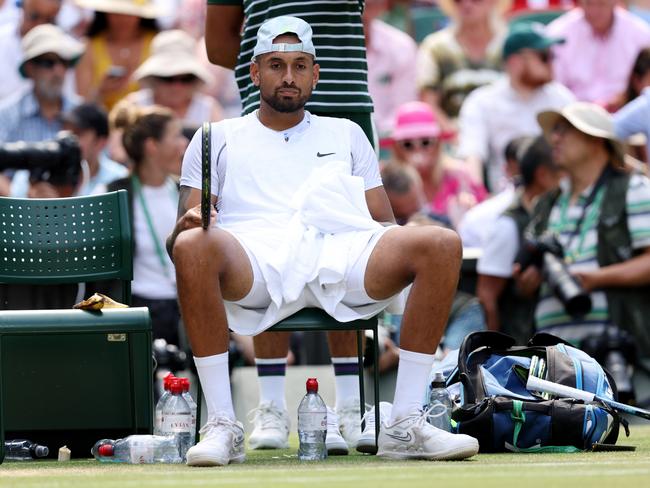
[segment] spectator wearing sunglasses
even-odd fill
[[[473,180],[467,171],[442,153],[440,139],[441,130],[432,108],[424,102],[408,102],[398,108],[393,136],[394,143],[393,152],[395,161],[408,165],[415,169],[421,178],[428,212],[433,216],[449,222],[454,226],[459,222],[465,211],[488,196],[485,188],[479,183]]]
[[[509,141],[521,136],[536,136],[541,130],[536,120],[537,113],[550,109],[561,109],[576,98],[567,88],[553,80],[550,48],[564,40],[545,35],[542,24],[515,25],[508,34],[503,49],[506,75],[494,83],[477,89],[468,96],[461,109],[459,119],[459,144],[457,156],[465,160],[472,175],[484,181],[491,192],[496,193],[508,185],[505,167],[504,150]]]
[[[19,141],[40,141],[53,138],[62,128],[62,115],[78,104],[80,100],[68,97],[63,91],[64,81],[68,68],[72,67],[83,53],[83,45],[63,32],[59,27],[49,24],[45,24],[33,28],[22,40],[23,59],[19,67],[20,74],[32,82],[30,90],[18,93],[14,96],[3,101],[0,105],[0,143]],[[28,171],[17,171],[13,177],[13,186],[20,188],[27,188]],[[13,189],[12,196],[25,197],[25,194],[15,194]]]
[[[180,30],[172,30],[159,33],[152,41],[152,55],[135,71],[133,76],[144,88],[128,96],[129,101],[141,106],[159,105],[171,109],[185,127],[198,128],[204,121],[217,121],[223,119],[221,107],[215,99],[200,92],[203,85],[212,83],[213,77],[197,57],[196,41],[188,34]]]

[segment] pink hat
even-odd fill
[[[397,109],[396,121],[392,136],[393,140],[399,140],[429,137],[437,137],[441,135],[441,130],[434,113],[430,106],[423,102],[415,101],[403,104]]]

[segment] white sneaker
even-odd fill
[[[254,424],[254,428],[249,438],[249,447],[252,449],[284,449],[289,447],[288,440],[290,428],[290,421],[287,410],[277,408],[273,402],[263,402],[255,409],[248,414],[255,417],[251,420]]]
[[[351,399],[343,403],[341,408],[337,409],[337,413],[339,417],[339,421],[340,431],[347,444],[350,449],[355,449],[361,435],[361,412],[359,398],[355,399]]]
[[[339,418],[336,412],[331,408],[327,406],[327,428],[326,441],[327,454],[332,456],[341,455],[348,455],[348,445],[345,440],[341,435],[339,424]]]
[[[357,451],[368,454],[376,454],[377,448],[375,433],[375,408],[373,405],[364,415],[363,420],[365,423],[365,427],[360,437],[356,447]],[[379,406],[380,416],[380,429],[390,420],[392,409],[392,404],[389,402],[380,402]]]
[[[220,417],[210,420],[201,428],[200,433],[202,436],[201,441],[187,451],[186,458],[187,465],[192,466],[224,466],[230,463],[241,463],[245,461],[244,433],[243,426],[240,422],[232,420],[226,417]]]
[[[383,425],[379,434],[377,456],[394,459],[458,460],[470,457],[478,453],[479,447],[477,439],[463,434],[453,434],[434,427],[426,422],[429,412],[425,411],[412,414],[396,421],[393,425]]]

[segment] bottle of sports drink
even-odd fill
[[[192,423],[192,416],[190,407],[183,396],[183,384],[181,378],[175,378],[170,381],[170,396],[163,406],[162,412],[161,431],[161,435],[166,436],[174,436],[177,440],[180,456],[184,461],[187,450],[191,447]]]
[[[174,436],[132,435],[125,438],[116,440],[108,439],[103,439],[97,442],[90,451],[96,459],[102,462],[127,463],[134,464],[169,463],[180,463],[182,462],[179,452],[177,440]]]
[[[446,386],[445,378],[441,372],[437,372],[432,381],[428,407],[429,411],[428,418],[428,422],[435,427],[447,431],[451,431],[451,418],[452,402]]]
[[[23,461],[37,459],[46,457],[49,453],[48,447],[37,444],[29,440],[21,439],[17,439],[13,440],[8,440],[4,442],[5,456],[4,460],[12,460]]]
[[[307,392],[300,403],[298,411],[298,425],[299,443],[298,458],[302,461],[313,461],[324,460],[327,456],[327,450],[325,442],[327,431],[327,408],[323,400],[318,393],[318,382],[316,378],[309,378],[306,383],[306,388]]]

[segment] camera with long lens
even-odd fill
[[[81,172],[81,151],[76,137],[71,132],[61,131],[54,140],[34,142],[27,142],[23,141],[0,144],[0,171],[9,170],[30,170],[30,181],[34,183],[43,181],[56,186],[76,186],[80,180]]]
[[[184,370],[187,366],[187,354],[175,344],[169,344],[163,337],[153,340],[152,349],[155,366],[154,368],[155,384],[154,393],[156,401],[164,391],[163,386],[163,379],[169,373],[175,373]]]
[[[522,270],[533,264],[543,270],[544,278],[554,294],[562,303],[567,313],[572,317],[582,317],[591,311],[592,305],[591,298],[578,281],[570,272],[564,260],[564,250],[554,234],[544,234],[537,239],[525,238],[516,260]]]
[[[636,398],[632,380],[634,366],[637,362],[637,350],[633,337],[625,331],[615,326],[607,327],[603,334],[588,337],[580,343],[580,348],[595,358],[611,375],[618,391],[618,400],[623,403],[635,404]]]

